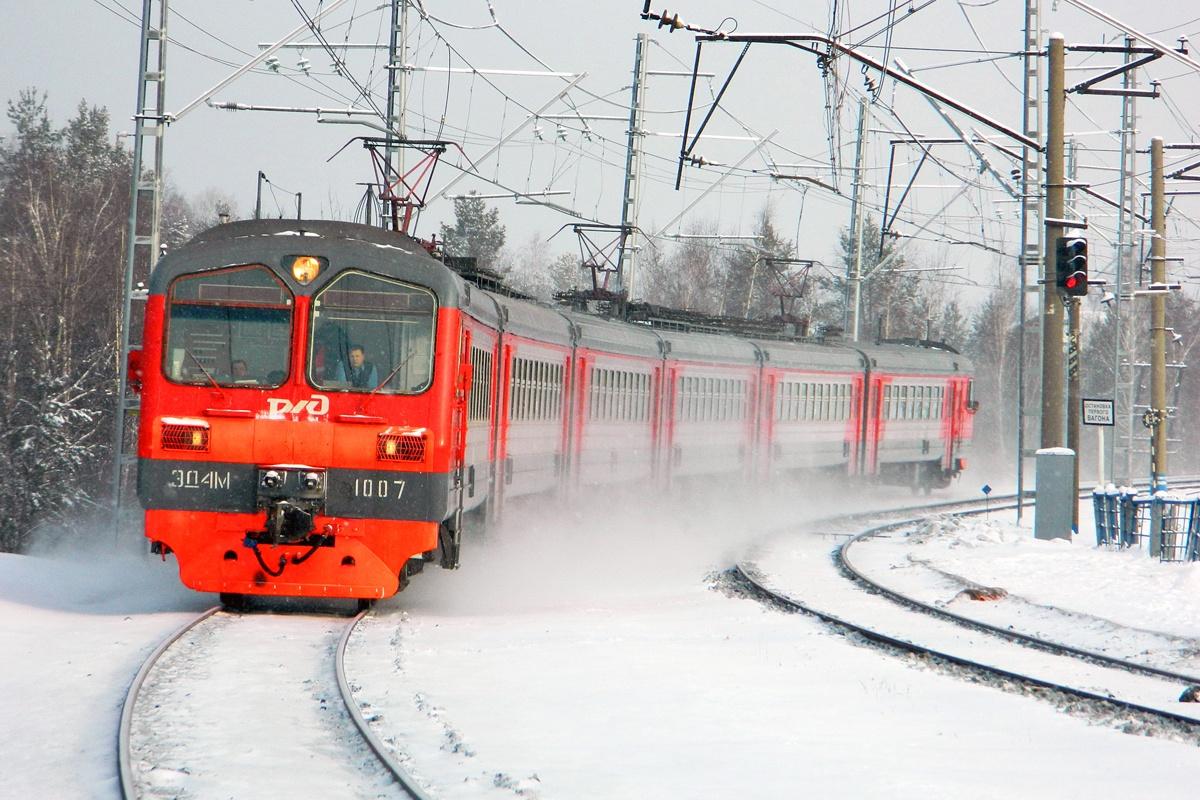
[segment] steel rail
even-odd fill
[[[1191,685],[1200,685],[1200,676],[1189,675],[1111,656],[991,624],[923,602],[873,580],[855,566],[847,554],[854,545],[911,524],[910,520],[886,524],[861,532],[840,545],[835,551],[834,558],[839,569],[852,580],[865,586],[869,590],[901,605],[927,615],[943,619],[965,627],[1048,652],[1068,655],[1085,661],[1134,673],[1163,678]],[[961,517],[984,513],[983,509],[961,512]]]
[[[222,606],[218,605],[208,609],[183,625],[162,641],[144,661],[128,688],[122,708],[118,731],[117,754],[121,796],[127,800],[134,800],[138,797],[130,749],[130,738],[134,709],[138,695],[147,677],[162,655],[181,637],[218,612],[222,610]]]
[[[350,636],[362,620],[370,613],[369,609],[359,612],[347,626],[337,647],[335,662],[336,677],[342,699],[348,714],[363,737],[382,765],[389,771],[409,797],[415,800],[431,800],[431,798],[397,761],[390,750],[373,732],[354,699],[345,672],[345,654]]]
[[[734,569],[760,596],[789,609],[809,615],[835,627],[854,633],[871,642],[918,655],[929,657],[975,672],[991,675],[1025,685],[1050,690],[1126,712],[1133,712],[1182,725],[1193,730],[1200,730],[1200,718],[1185,715],[1017,672],[992,664],[976,661],[881,632],[805,603],[767,585],[765,577],[753,566],[746,562],[739,562]],[[931,607],[911,598],[903,602],[904,595],[876,584],[864,576],[852,578],[863,583],[865,591],[877,592],[920,613],[927,608],[937,616],[967,627],[995,634],[1018,643],[1066,656],[1098,661],[1100,666],[1193,684],[1200,683],[1196,678],[1091,652],[995,627]],[[834,551],[834,563],[843,574],[852,574],[842,567],[841,556],[843,549],[866,538],[917,522],[926,517],[913,517],[873,527],[854,536]],[[941,508],[958,505],[975,505],[975,509],[964,510],[961,514],[984,513],[976,507],[985,501],[953,501],[935,504],[930,508]],[[839,519],[863,518],[871,515],[865,513]]]

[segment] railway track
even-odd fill
[[[974,676],[985,676],[1010,689],[1048,694],[1061,705],[1086,704],[1088,711],[1115,719],[1133,719],[1200,743],[1200,705],[1179,702],[1181,692],[1200,683],[1200,677],[1098,652],[958,614],[907,594],[861,567],[850,554],[865,543],[910,528],[932,515],[913,515],[911,510],[904,513],[860,514],[834,522],[827,533],[846,539],[822,560],[828,568],[803,588],[804,596],[778,585],[752,561],[737,565],[735,574],[754,594],[784,608],[809,614],[878,646],[922,657]],[[933,507],[936,514],[982,514],[983,502],[941,503]],[[1011,507],[992,500],[991,510]],[[845,521],[858,525],[858,531],[847,531]]]
[[[428,795],[376,736],[353,695],[344,662],[350,638],[369,610],[338,626],[326,617],[231,614],[216,606],[200,614],[166,638],[148,656],[131,683],[123,705],[116,746],[122,798],[174,797],[182,793],[198,796],[229,795],[274,796],[298,785],[306,787],[300,794],[320,793],[323,780],[334,796],[380,796],[390,785],[412,800],[427,800]],[[317,776],[285,775],[318,754],[318,764],[336,764],[340,772]],[[258,687],[258,691],[232,690],[233,685]],[[341,702],[331,707],[328,701],[335,690]],[[208,728],[197,735],[187,731],[195,728]],[[250,645],[261,643],[257,657]],[[287,759],[290,751],[305,758]]]

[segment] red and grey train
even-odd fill
[[[944,486],[961,471],[972,431],[971,370],[966,358],[946,348],[899,344],[821,344],[669,330],[556,308],[481,289],[430,255],[417,239],[368,226],[330,221],[245,221],[216,226],[163,258],[152,274],[142,350],[131,356],[131,377],[141,384],[138,490],[145,512],[145,532],[156,552],[174,554],[186,586],[229,596],[256,594],[374,599],[391,595],[428,559],[457,567],[466,512],[498,508],[514,496],[620,482],[665,489],[694,477],[724,473],[755,482],[786,473],[821,470],[920,487]]]

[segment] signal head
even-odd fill
[[[1063,295],[1074,297],[1087,295],[1088,289],[1087,239],[1080,237],[1061,237],[1056,240],[1056,286]]]

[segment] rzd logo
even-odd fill
[[[283,398],[268,398],[268,415],[274,417],[292,414],[307,414],[311,416],[322,416],[327,414],[329,409],[329,400],[327,396],[320,394],[314,394],[310,399],[293,402]]]

